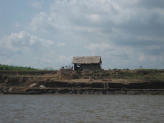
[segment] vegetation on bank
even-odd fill
[[[139,68],[140,69],[130,70],[128,68],[124,69],[120,69],[114,68],[112,71],[111,69],[107,70],[100,69],[96,70],[88,70],[81,72],[83,71],[78,71],[74,72],[77,73],[79,77],[76,77],[80,79],[83,76],[85,78],[91,77],[96,78],[103,78],[120,79],[125,79],[131,81],[139,80],[140,81],[157,81],[164,82],[164,69],[143,69],[141,65]],[[48,67],[44,69],[40,69],[29,67],[16,66],[8,65],[4,65],[0,64],[0,70],[3,71],[7,72],[12,71],[21,71],[21,73],[9,73],[15,75],[20,75],[24,76],[31,75],[40,76],[44,74],[39,72],[43,71],[47,71],[51,70],[55,71],[57,70],[53,70],[52,67]],[[29,72],[31,71],[36,71],[34,72]],[[25,72],[26,71],[28,72]]]
[[[11,70],[11,71],[19,71],[20,69],[21,71],[33,71],[33,70],[36,71],[37,70],[41,71],[41,70],[54,70],[54,69],[52,69],[52,67],[48,67],[44,69],[34,68],[33,67],[23,67],[23,66],[3,65],[3,64],[0,64],[0,70]],[[56,70],[55,70],[56,71]]]
[[[86,71],[84,72],[85,76],[90,77],[88,76],[95,78],[104,78],[109,79],[107,78],[114,79],[125,79],[131,81],[136,81],[145,82],[143,81],[152,82],[164,82],[164,69],[141,69],[131,70],[127,69],[121,70],[121,69],[105,70],[100,70],[102,69],[98,70]]]
[[[0,70],[40,70],[35,68],[29,67],[25,67],[19,66],[5,65],[0,64]]]

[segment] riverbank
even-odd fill
[[[11,92],[16,93],[18,92],[20,94],[26,92],[34,92],[34,91],[43,93],[44,94],[50,93],[51,94],[127,94],[131,95],[142,94],[153,94],[164,95],[164,83],[163,81],[164,75],[158,71],[157,73],[152,74],[153,72],[147,73],[149,72],[144,72],[146,73],[141,75],[141,70],[139,74],[139,72],[130,71],[123,73],[123,71],[119,72],[111,71],[106,71],[99,76],[99,74],[94,74],[93,75],[94,71],[80,72],[81,73],[74,71],[75,72],[71,75],[63,75],[61,74],[57,71],[39,71],[41,72],[33,71],[1,71],[0,74],[0,89],[6,92]],[[115,77],[121,73],[125,75],[123,76],[119,77]],[[112,75],[115,73],[117,75]],[[135,77],[133,76],[131,75],[135,75]],[[130,77],[127,76],[132,76]]]
[[[159,82],[151,83],[147,82],[141,83],[131,83],[127,84],[121,83],[112,83],[112,81],[108,82],[78,82],[69,80],[69,82],[63,81],[35,81],[29,82],[29,81],[19,84],[11,85],[13,82],[11,83],[9,80],[8,84],[10,83],[11,84],[6,86],[5,89],[5,91],[12,92],[8,94],[15,94],[16,92],[19,94],[25,94],[27,91],[27,95],[30,92],[40,92],[43,94],[109,94],[114,95],[112,94],[119,95],[117,94],[128,95],[144,94],[153,95],[164,95],[164,83]],[[40,85],[44,85],[43,89],[42,87],[41,89]],[[35,86],[29,87],[33,84],[35,84]],[[26,80],[24,77],[22,80]],[[36,84],[33,82],[37,82]],[[4,90],[4,88],[0,88]],[[9,90],[13,89],[12,90],[12,91]]]

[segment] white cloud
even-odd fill
[[[1,54],[5,54],[9,53],[6,51],[21,52],[22,48],[25,49],[26,47],[34,49],[35,48],[39,46],[43,46],[45,47],[50,46],[54,44],[51,40],[47,40],[41,39],[28,33],[24,31],[19,32],[21,33],[13,33],[9,36],[5,35],[1,40],[0,38],[0,48],[2,49],[6,49],[2,51],[1,50]]]
[[[38,63],[54,63],[54,61],[50,59],[46,59],[35,57],[34,60]]]
[[[39,57],[34,57],[34,60],[38,62],[45,63],[49,63],[53,64],[51,63],[56,64],[54,63],[67,64],[67,65],[71,64],[71,59],[72,61],[73,56],[69,56],[69,57],[62,55],[58,54],[60,53],[54,53],[56,52],[52,50],[50,51],[48,52],[50,53],[44,53],[41,57],[37,58]]]
[[[152,62],[163,61],[163,60],[162,56],[154,56],[146,55],[142,55],[139,57],[139,61],[144,61],[148,62],[146,61]]]
[[[52,17],[48,16],[45,12],[41,12],[35,16],[32,20],[29,27],[26,29],[29,29],[35,31],[40,31],[46,33],[50,33],[59,32],[61,29],[61,25],[60,25],[53,20]]]
[[[90,50],[99,50],[97,51],[102,50],[112,50],[113,49],[111,45],[103,43],[100,44],[96,43],[92,43],[89,45],[84,47]]]
[[[15,22],[14,25],[14,27],[19,27],[21,25],[17,22]]]
[[[6,61],[6,64],[9,64],[13,62],[14,61],[10,59]]]
[[[49,40],[47,40],[41,39],[28,33],[24,31],[19,32],[21,33],[13,33],[9,36],[3,36],[5,37],[1,40],[2,44],[13,45],[41,45],[45,46],[49,45],[53,45],[53,42]]]
[[[71,59],[72,61],[73,56],[65,57],[67,56],[61,55],[57,55],[57,58],[55,58],[55,62],[69,64],[71,64]]]
[[[154,49],[152,50],[156,49],[160,49],[161,47],[157,45],[151,45],[146,48],[147,49],[151,49],[149,50]]]
[[[30,4],[31,4],[31,6],[37,9],[41,9],[42,7],[43,2],[39,2],[35,0],[32,0]]]
[[[64,46],[65,44],[66,43],[61,43],[59,42],[55,45],[58,46]]]

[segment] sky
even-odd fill
[[[137,69],[141,66],[146,69],[164,69],[164,0],[0,0],[0,64],[14,65],[19,66],[31,66],[31,67],[43,69],[51,67],[54,69],[58,69],[64,66],[71,65],[74,56],[101,56],[103,69],[115,69],[113,68],[122,69],[126,68],[133,69]]]

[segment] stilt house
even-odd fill
[[[101,69],[101,65],[102,61],[101,60],[101,56],[84,56],[82,57],[73,57],[73,61],[72,62],[74,65],[74,70],[82,70],[80,71],[88,69],[90,70],[95,69]]]

